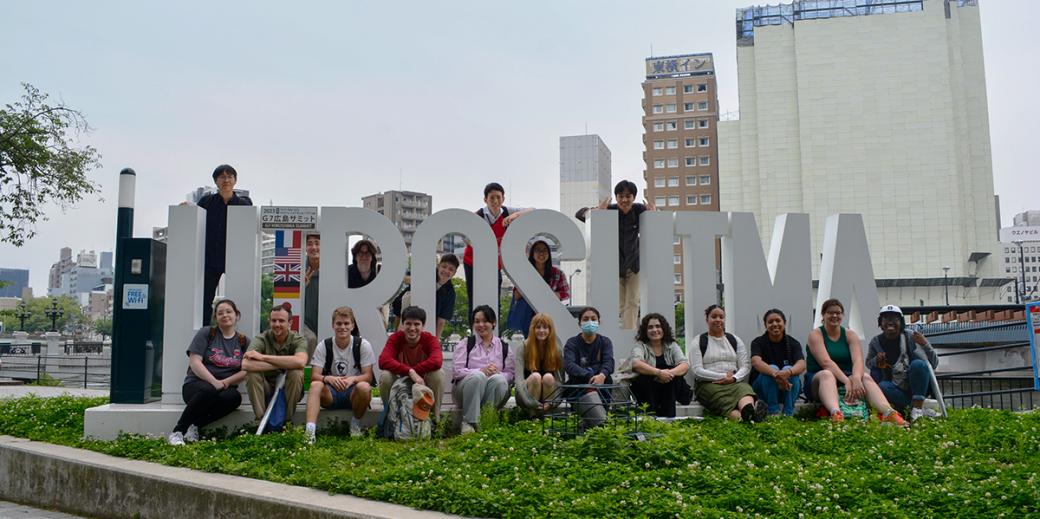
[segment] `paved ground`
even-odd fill
[[[0,501],[0,519],[78,519],[82,516],[77,516],[61,513],[33,508],[15,503],[4,501]]]
[[[74,388],[37,386],[28,385],[10,386],[0,385],[0,399],[11,398],[17,398],[31,394],[34,394],[41,397],[47,397],[60,396],[64,394],[69,394],[74,396],[105,397],[109,396],[109,390],[105,390]]]

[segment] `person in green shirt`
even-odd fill
[[[246,381],[250,402],[257,420],[262,419],[266,409],[266,401],[274,392],[277,375],[283,370],[287,373],[284,387],[287,406],[286,413],[287,421],[291,421],[297,404],[301,400],[305,365],[308,359],[306,338],[290,330],[290,324],[292,316],[291,306],[283,304],[272,308],[269,318],[270,329],[253,338],[246,352],[243,356],[242,369],[247,372]]]

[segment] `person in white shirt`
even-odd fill
[[[708,332],[699,335],[693,343],[687,345],[687,353],[696,383],[695,396],[706,409],[715,414],[726,416],[735,421],[762,422],[767,414],[767,404],[758,398],[754,390],[746,381],[751,369],[749,350],[740,338],[725,331],[725,310],[718,305],[711,305],[705,311]]]
[[[372,399],[372,385],[374,381],[373,367],[376,361],[373,349],[367,340],[352,336],[355,320],[352,308],[344,306],[333,311],[332,318],[334,335],[317,344],[311,362],[312,369],[310,390],[308,394],[306,414],[306,431],[308,442],[315,443],[316,424],[320,409],[350,409],[354,412],[350,422],[350,435],[356,437],[362,434],[361,421]]]

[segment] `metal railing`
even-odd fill
[[[936,374],[947,407],[958,408],[977,406],[999,409],[1013,410],[1034,409],[1040,405],[1040,394],[1034,389],[1033,366],[1027,365]],[[1028,348],[1029,342],[938,353],[938,357],[944,357]]]
[[[32,384],[68,387],[102,389],[110,387],[111,369],[111,359],[98,356],[38,355],[3,355],[0,359],[0,378],[9,378]]]

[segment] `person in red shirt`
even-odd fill
[[[443,391],[443,377],[442,364],[443,356],[440,343],[435,336],[423,330],[427,315],[423,309],[415,306],[409,306],[402,311],[402,323],[399,329],[389,337],[379,357],[378,365],[381,371],[379,382],[380,395],[384,397],[389,394],[393,383],[400,377],[410,377],[414,383],[428,386],[434,393],[434,417],[439,420]]]
[[[484,196],[485,206],[477,210],[476,214],[485,220],[491,228],[500,249],[505,232],[510,223],[522,214],[532,211],[534,208],[526,208],[508,207],[504,205],[505,197],[505,190],[498,182],[491,182],[484,187]],[[474,308],[473,299],[473,248],[468,244],[463,253],[463,264],[467,290],[467,316],[471,316]],[[498,286],[500,289],[502,282],[502,262],[499,250],[498,263]],[[500,304],[497,313],[501,314]]]

